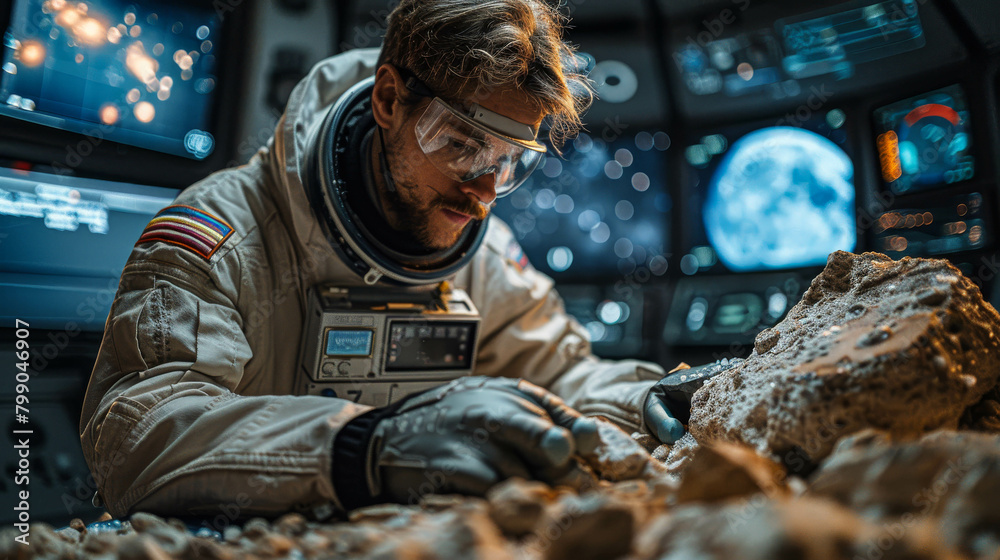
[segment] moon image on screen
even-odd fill
[[[838,250],[854,250],[856,243],[854,173],[852,161],[838,145],[817,133],[794,127],[770,127],[747,134],[732,145],[712,176],[703,210],[703,219],[709,239],[723,263],[733,271],[748,271],[786,268],[824,264],[829,253]]]

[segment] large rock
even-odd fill
[[[902,532],[924,522],[932,522],[939,527],[942,540],[966,554],[979,558],[992,558],[1000,554],[1000,435],[944,431],[931,434],[918,441],[892,444],[884,435],[867,432],[844,439],[812,478],[807,493],[835,500],[869,519]]]
[[[694,396],[689,431],[701,443],[713,440],[740,441],[779,458],[791,471],[804,473],[829,454],[838,438],[867,428],[878,428],[895,437],[916,437],[933,430],[958,427],[964,412],[983,398],[997,384],[1000,373],[1000,314],[982,299],[979,289],[946,261],[905,258],[896,262],[881,254],[835,252],[800,301],[779,324],[758,334],[752,354],[736,367],[707,382]]]

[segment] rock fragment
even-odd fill
[[[120,539],[117,545],[117,557],[121,560],[169,560],[173,557],[168,554],[156,543],[154,539],[146,535],[136,534],[131,534]]]
[[[667,471],[659,461],[654,460],[644,447],[613,423],[602,419],[596,419],[598,424],[598,433],[601,441],[594,455],[584,456],[586,462],[602,480],[619,481],[640,478],[661,478],[667,475]]]
[[[635,519],[631,509],[607,494],[591,493],[583,496],[567,496],[556,506],[548,509],[546,521],[535,535],[544,550],[543,559],[548,560],[601,560],[621,557],[630,552],[635,528]]]
[[[713,442],[703,446],[696,452],[681,481],[676,494],[677,503],[702,502],[715,502],[762,493],[772,498],[786,498],[790,493],[785,481],[786,477],[785,468],[770,459],[762,456],[745,446],[723,442]]]
[[[491,489],[487,495],[490,517],[505,535],[516,537],[527,535],[534,530],[543,516],[546,505],[555,499],[556,494],[552,489],[543,483],[514,478],[505,481]]]
[[[966,429],[1000,434],[1000,385],[999,385],[985,395],[981,401],[969,408],[963,416],[960,423],[960,427]]]

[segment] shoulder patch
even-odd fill
[[[527,256],[517,241],[512,239],[509,243],[505,253],[505,257],[507,261],[520,271],[522,271],[531,266]]]
[[[222,244],[234,231],[232,227],[222,220],[203,211],[185,205],[177,205],[164,208],[149,222],[136,244],[159,241],[173,244],[189,250],[208,260]]]

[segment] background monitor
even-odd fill
[[[111,182],[0,168],[0,320],[11,326],[15,318],[28,321],[33,328],[102,331],[125,262],[145,226],[159,210],[170,204],[179,191],[172,189]]]
[[[216,146],[210,121],[216,87],[216,52],[221,42],[222,21],[211,3],[171,2],[131,2],[116,0],[92,0],[85,2],[58,0],[15,0],[3,38],[2,61],[0,65],[0,114],[77,133],[196,159],[208,158]]]
[[[854,165],[847,152],[846,115],[842,110],[833,110],[805,120],[781,121],[729,128],[703,136],[686,148],[685,155],[691,179],[685,225],[691,244],[689,251],[680,261],[681,271],[689,275],[723,268],[737,272],[790,269],[824,264],[829,253],[838,250],[853,250],[856,245]]]
[[[885,186],[898,194],[917,192],[974,178],[975,159],[972,153],[971,119],[965,94],[960,86],[953,85],[921,95],[909,98],[878,109],[874,113],[882,175]]]
[[[606,278],[634,273],[639,267],[646,267],[652,276],[661,276],[666,273],[669,248],[669,219],[672,203],[666,184],[666,151],[670,145],[670,138],[665,132],[654,130],[631,132],[609,140],[583,133],[565,145],[561,158],[552,151],[540,167],[521,187],[509,196],[499,200],[494,212],[508,223],[534,267],[555,278]]]

